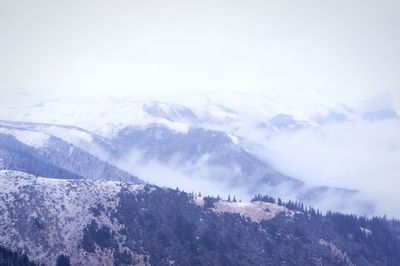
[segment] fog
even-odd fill
[[[184,160],[177,153],[169,161],[160,161],[145,155],[139,150],[133,149],[115,163],[117,166],[151,184],[173,188],[178,188],[187,192],[200,192],[204,195],[219,196],[226,199],[229,195],[248,202],[257,193],[268,195],[285,200],[299,200],[305,195],[310,196],[308,189],[312,188],[307,184],[301,187],[288,183],[283,182],[274,186],[261,182],[257,177],[243,176],[239,165],[216,165],[209,162],[207,154],[201,157],[190,160]],[[370,216],[380,214],[397,215],[394,205],[388,206],[386,201],[380,201],[375,194],[362,190],[358,193],[353,195],[341,193],[332,189],[328,189],[316,198],[302,199],[305,203],[324,212],[329,210]],[[266,160],[283,173],[292,174],[292,177],[301,178],[300,174],[305,174],[303,181],[313,183],[311,178],[316,177],[315,185],[328,185],[346,188],[351,184],[345,182],[330,183],[320,180],[316,176],[319,172],[315,173],[311,170],[312,175],[299,168],[297,164],[290,165],[289,161],[283,165],[275,164],[276,161],[269,158],[263,158]],[[274,155],[277,151],[263,150],[259,149],[258,153]],[[329,167],[334,167],[330,164],[325,164]],[[282,153],[278,147],[277,150]],[[357,187],[362,189],[366,187]]]
[[[263,148],[254,149],[259,156],[269,162],[278,170],[286,174],[300,179],[312,185],[323,185],[356,189],[362,192],[363,197],[371,198],[376,205],[378,214],[388,213],[400,217],[400,210],[398,206],[400,199],[399,189],[400,185],[400,119],[372,122],[363,121],[340,123],[308,128],[296,131],[277,132],[260,141],[259,134],[255,136],[258,143],[262,143]]]
[[[151,184],[173,188],[178,188],[187,192],[202,193],[203,197],[208,195],[216,197],[219,196],[222,198],[227,199],[230,194],[232,199],[234,195],[237,199],[250,200],[253,195],[249,195],[245,188],[235,187],[230,180],[222,177],[229,177],[233,178],[234,172],[231,167],[215,166],[211,166],[207,160],[207,155],[194,161],[187,161],[180,163],[179,155],[167,162],[161,162],[157,160],[146,158],[140,150],[132,149],[130,152],[118,160],[115,164],[122,169],[130,173],[139,177],[143,180]],[[215,177],[221,176],[220,179]]]

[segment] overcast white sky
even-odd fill
[[[371,1],[367,0],[325,1],[250,0],[154,1],[65,1],[43,0],[32,1],[0,0],[0,91],[29,91],[35,94],[55,95],[92,93],[122,95],[174,93],[191,90],[238,90],[303,91],[306,98],[318,90],[323,93],[340,95],[351,100],[357,100],[384,90],[400,88],[400,1]]]

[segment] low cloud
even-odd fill
[[[161,162],[157,160],[146,158],[140,150],[133,149],[127,155],[115,162],[118,167],[128,172],[137,176],[146,182],[160,186],[164,186],[172,188],[178,188],[187,192],[193,192],[197,193],[201,192],[203,195],[218,196],[226,199],[229,195],[238,199],[249,200],[251,196],[243,189],[235,186],[226,178],[235,175],[240,175],[240,167],[230,166],[232,167],[224,167],[211,165],[208,161],[208,156],[206,155],[194,161],[182,161],[179,155],[175,155],[172,159],[167,162]]]
[[[210,163],[208,154],[194,160],[183,160],[179,153],[172,156],[170,160],[162,162],[154,159],[150,159],[139,150],[133,149],[116,163],[117,166],[134,175],[138,176],[145,181],[152,184],[173,188],[178,188],[187,192],[201,193],[205,195],[219,196],[226,199],[229,195],[248,202],[256,193],[272,195],[277,198],[279,197],[286,201],[291,200],[298,200],[309,192],[310,186],[294,187],[292,183],[282,183],[276,186],[259,183],[259,180],[246,179],[242,173],[240,167],[236,165],[223,166]],[[353,195],[347,194],[344,196],[331,189],[324,191],[318,191],[314,198],[304,199],[305,203],[310,205],[323,211],[330,210],[362,214],[371,209],[370,199],[363,193]]]
[[[322,185],[347,188],[360,190],[363,198],[373,199],[378,214],[400,217],[400,210],[397,205],[400,200],[399,188],[400,184],[400,120],[393,119],[374,122],[368,122],[362,121],[341,123],[307,128],[296,131],[279,131],[262,140],[258,139],[258,144],[263,144],[254,150],[257,155],[270,163],[276,169],[287,175],[298,178],[312,185]],[[357,205],[355,201],[348,204]]]

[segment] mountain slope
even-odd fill
[[[28,129],[50,135],[76,147],[110,165],[116,165],[132,175],[147,175],[133,164],[129,149],[135,149],[140,156],[144,154],[149,161],[141,160],[137,164],[150,166],[171,173],[164,176],[183,177],[205,183],[204,188],[214,187],[215,183],[208,184],[209,179],[216,183],[220,190],[234,186],[241,191],[233,192],[243,198],[256,193],[266,193],[288,199],[298,199],[314,205],[324,202],[329,207],[344,211],[341,207],[350,205],[352,211],[361,206],[359,214],[375,211],[380,214],[387,213],[394,196],[386,197],[384,206],[379,206],[380,191],[371,193],[362,180],[365,175],[359,159],[352,155],[343,165],[341,152],[345,153],[349,145],[336,141],[340,130],[344,128],[349,138],[360,139],[365,134],[359,129],[363,127],[374,136],[381,129],[377,122],[389,122],[394,125],[387,126],[387,141],[378,144],[385,156],[391,156],[391,150],[396,150],[398,145],[394,128],[399,122],[399,94],[392,90],[356,103],[349,103],[336,98],[322,99],[318,97],[308,104],[294,102],[290,105],[278,100],[279,96],[262,93],[229,92],[220,94],[204,95],[198,98],[170,100],[154,99],[105,99],[48,101],[32,104],[12,103],[1,103],[4,110],[0,115],[2,119],[15,119],[21,122],[1,121],[6,125]],[[319,165],[322,170],[311,172],[306,164],[290,161],[292,157],[308,158],[308,148],[321,141],[321,146],[327,144],[328,150],[321,149],[322,156],[337,150],[339,155],[324,160],[325,165]],[[196,145],[205,146],[203,142],[213,143],[215,148],[210,155],[209,150],[195,151]],[[164,128],[155,130],[167,136],[160,140],[155,136],[146,136],[154,127]],[[356,190],[363,194],[361,200],[355,199],[353,204],[343,204],[342,199],[355,198]],[[380,165],[371,161],[369,173],[380,173]],[[397,161],[388,158],[384,163],[395,172]],[[311,165],[319,159],[318,149],[310,149],[315,156],[308,161]],[[162,183],[149,179],[149,181],[161,185],[180,186],[178,182]],[[78,175],[87,175],[81,168],[79,172],[71,168],[65,169]],[[231,149],[225,145],[228,138],[238,147]],[[92,163],[90,175],[100,175]],[[301,142],[298,146],[289,144],[291,139]],[[389,183],[396,178],[385,173]],[[138,141],[128,141],[129,134]],[[334,202],[323,199],[334,196]],[[184,180],[180,183],[188,184],[191,180]],[[315,141],[314,132],[320,138]],[[279,147],[273,145],[282,140]],[[344,169],[337,174],[335,169]],[[317,188],[308,186],[313,183]],[[72,163],[81,163],[78,159]],[[366,153],[361,146],[360,151]],[[189,151],[195,153],[188,156]],[[55,162],[60,167],[60,162]]]
[[[73,265],[259,265],[398,265],[400,261],[400,223],[383,219],[369,219],[330,213],[324,217],[312,210],[306,211],[300,208],[287,209],[297,205],[278,205],[262,198],[250,203],[229,202],[207,197],[203,198],[175,190],[112,181],[90,180],[63,180],[36,177],[20,172],[2,170],[0,176],[0,244],[14,250],[21,250],[32,260],[52,266],[60,253],[70,256]]]
[[[7,169],[21,170],[46,176],[51,176],[76,178],[79,177],[105,179],[111,179],[128,180],[134,182],[140,181],[131,175],[77,147],[58,138],[33,130],[17,127],[2,125],[0,127],[0,148],[2,152],[0,168]],[[41,168],[41,173],[34,172]]]
[[[113,148],[109,141],[104,138],[86,130],[75,126],[57,124],[41,123],[24,122],[14,121],[9,121],[1,120],[0,125],[16,128],[20,128],[22,130],[26,130],[34,132],[39,132],[48,136],[52,136],[56,138],[60,139],[67,143],[79,148],[104,161],[107,161],[110,157],[110,153],[113,153]]]
[[[183,132],[177,131],[165,125],[155,124],[144,127],[124,127],[113,139],[107,139],[83,129],[70,126],[50,124],[6,121],[1,121],[0,147],[2,151],[2,168],[19,170],[42,176],[51,176],[75,178],[80,177],[137,181],[132,175],[147,179],[155,175],[151,173],[145,173],[139,169],[156,169],[158,164],[162,168],[160,172],[169,172],[163,175],[164,181],[148,179],[156,184],[182,188],[187,191],[193,190],[207,192],[210,182],[220,187],[220,193],[227,196],[226,190],[236,189],[236,195],[244,199],[249,199],[256,193],[269,194],[286,199],[300,200],[317,207],[320,201],[328,202],[330,206],[343,206],[344,201],[357,196],[357,191],[348,189],[310,186],[300,180],[282,174],[246,150],[241,138],[221,131],[192,127]],[[373,211],[373,204],[363,202],[358,213],[366,213]],[[198,179],[202,185],[193,189],[191,184]]]
[[[0,134],[0,169],[9,169],[23,171],[33,174],[42,176],[49,177],[55,176],[61,178],[81,178],[81,176],[71,172],[63,168],[58,167],[43,159],[38,156],[37,155],[36,149],[23,143],[19,141],[14,137],[8,134]]]
[[[117,152],[116,164],[127,171],[134,171],[149,162],[157,162],[172,169],[184,169],[184,174],[194,179],[201,173],[200,177],[203,181],[207,180],[223,184],[231,188],[238,188],[249,198],[258,193],[267,193],[279,197],[304,201],[308,204],[316,205],[319,201],[328,199],[338,205],[356,195],[358,191],[346,189],[329,187],[316,187],[310,186],[298,179],[287,176],[275,170],[269,165],[246,150],[242,145],[239,138],[220,131],[197,128],[191,128],[185,133],[172,130],[165,126],[155,124],[145,127],[128,127],[121,130],[116,137],[110,140],[115,147]],[[173,187],[181,187],[182,181],[177,180],[176,184],[169,184]],[[373,206],[369,205],[364,209],[359,212],[370,211]]]

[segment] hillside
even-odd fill
[[[257,197],[250,203],[228,201],[215,198],[197,196],[176,190],[146,185],[126,183],[116,181],[51,179],[33,176],[22,172],[2,170],[0,174],[0,244],[15,251],[22,251],[30,260],[52,266],[59,255],[66,254],[74,265],[285,265],[398,265],[400,261],[400,223],[382,218],[367,218],[331,213],[324,215],[312,209],[306,210],[296,203],[275,203],[270,197]]]

